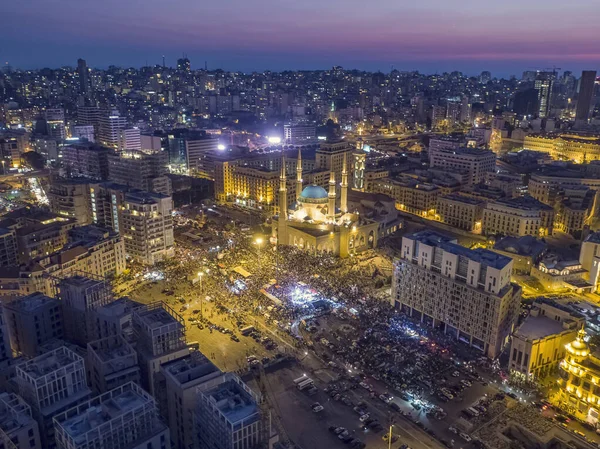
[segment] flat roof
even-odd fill
[[[204,393],[208,397],[210,401],[229,422],[234,423],[247,419],[258,412],[258,407],[253,397],[247,392],[235,381],[229,380]]]
[[[30,376],[35,379],[42,377],[74,362],[81,361],[83,364],[83,359],[78,356],[66,347],[64,346],[48,353],[38,356],[23,364],[17,366],[17,368],[28,374]]]
[[[536,340],[567,331],[563,327],[563,323],[549,318],[546,316],[533,316],[529,315],[515,334],[515,336],[528,340]]]
[[[183,384],[206,377],[213,378],[222,373],[208,358],[198,351],[195,351],[184,357],[162,364],[162,369],[181,384]]]
[[[7,305],[10,308],[18,310],[25,312],[32,312],[39,308],[44,306],[50,303],[54,303],[58,304],[58,300],[54,298],[49,297],[40,292],[36,292],[24,297],[20,297],[16,298]]]

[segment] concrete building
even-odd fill
[[[77,125],[90,125],[94,127],[94,133],[97,137],[99,129],[100,119],[102,115],[102,111],[98,107],[94,106],[78,106],[77,111]]]
[[[16,233],[14,229],[2,228],[0,226],[0,267],[12,266],[17,265],[18,261],[18,253],[17,246]]]
[[[593,288],[592,284],[587,282],[586,279],[589,275],[583,268],[578,260],[562,260],[553,255],[548,255],[539,262],[538,265],[533,267],[530,274],[535,278],[543,285],[545,289],[551,291],[567,289],[578,293],[591,292]]]
[[[554,229],[574,236],[579,237],[582,231],[591,224],[593,219],[597,192],[586,186],[577,186],[575,187],[562,189],[557,196],[557,200],[554,206],[555,212]]]
[[[11,365],[13,359],[11,350],[9,332],[8,325],[5,318],[3,308],[0,308],[0,367],[2,366],[6,367]]]
[[[87,367],[89,375],[90,386],[95,394],[100,394],[121,386],[130,382],[138,384],[141,382],[137,354],[133,348],[126,340],[124,336],[119,334],[88,343],[87,348]]]
[[[174,448],[181,449],[192,447],[197,437],[198,429],[195,425],[194,420],[198,399],[196,391],[199,386],[208,382],[212,385],[222,381],[223,373],[199,351],[193,351],[187,356],[162,364],[161,371],[165,379],[164,400],[162,406],[166,409],[162,412],[167,416]]]
[[[52,418],[56,415],[77,405],[89,398],[91,391],[87,386],[84,362],[83,358],[63,346],[16,366],[16,381],[19,388],[20,396],[32,407],[33,415],[39,426],[43,449],[52,449],[56,447]]]
[[[60,108],[50,108],[45,110],[45,117],[47,128],[47,134],[54,139],[59,140],[63,140],[66,138],[65,121],[64,109]]]
[[[528,235],[541,237],[553,234],[554,212],[553,208],[534,199],[528,196],[508,199],[502,199],[488,202],[483,212],[482,233],[485,235],[494,235],[499,234],[507,236],[519,237]]]
[[[185,323],[182,317],[166,304],[160,302],[156,302],[139,307],[133,310],[132,320],[138,343],[137,347],[143,385],[153,394],[155,394],[155,387],[154,383],[156,374],[160,371],[161,364],[186,356],[189,352],[186,341],[185,332]]]
[[[232,373],[226,373],[215,386],[209,382],[202,384],[197,388],[198,394],[198,403],[195,416],[198,428],[198,434],[197,447],[201,449],[217,448],[222,449],[250,449],[261,446],[265,437],[262,433],[261,417],[259,407],[260,397],[255,393],[238,377]]]
[[[47,192],[50,208],[52,212],[66,218],[74,219],[80,227],[92,223],[91,207],[89,191],[89,184],[85,181],[61,179],[53,179]]]
[[[197,172],[199,168],[199,162],[207,153],[217,151],[218,149],[218,139],[208,135],[196,136],[192,138],[185,139],[184,143],[185,147],[185,161],[187,170],[191,173]]]
[[[133,341],[133,330],[132,317],[134,309],[142,305],[126,297],[123,297],[98,308],[93,312],[95,325],[94,334],[94,338],[99,339],[103,339],[111,336],[122,335],[129,341]]]
[[[106,180],[108,176],[108,155],[111,151],[107,148],[103,147],[87,142],[89,143],[80,143],[63,147],[60,151],[59,157],[69,176],[72,177],[82,177],[97,180]]]
[[[255,167],[233,166],[231,173],[231,194],[228,198],[228,200],[242,206],[267,212],[271,214],[275,212],[275,207],[279,182],[279,172],[260,167]]]
[[[168,171],[167,166],[167,153],[161,152],[146,153],[141,151],[136,151],[124,150],[119,153],[109,155],[108,160],[109,170],[108,179],[113,182],[144,191],[160,193],[166,195],[170,195],[172,191],[170,179],[166,176]]]
[[[499,239],[491,250],[499,254],[509,257],[513,260],[513,274],[520,275],[529,275],[532,269],[537,265],[547,249],[547,245],[543,242],[532,236],[514,237],[509,236]]]
[[[65,338],[84,347],[94,339],[95,316],[93,312],[113,301],[113,296],[111,286],[102,278],[89,275],[77,274],[61,280],[58,284],[58,296],[62,302],[63,308],[65,327]]]
[[[39,291],[23,297],[18,297],[3,303],[3,313],[7,328],[10,341],[10,346],[15,356],[35,357],[39,352],[39,346],[51,339],[62,338],[64,325],[60,300],[46,296]]]
[[[288,144],[295,145],[303,145],[312,144],[317,141],[316,134],[316,126],[313,124],[304,123],[302,124],[284,124],[284,142]]]
[[[600,281],[600,233],[596,232],[592,232],[586,236],[581,245],[579,258],[579,262],[584,270],[588,273],[586,277],[589,281],[593,288],[592,292],[598,290],[598,284]]]
[[[121,131],[126,128],[127,122],[126,118],[119,115],[118,111],[107,111],[100,116],[98,123],[97,141],[102,145],[108,148],[114,149],[118,149],[121,136]]]
[[[90,449],[94,448],[113,449],[167,449],[171,448],[169,430],[160,419],[155,402],[151,395],[134,383],[130,382],[91,399],[56,416],[54,421],[57,449]]]
[[[560,134],[551,134],[541,135],[535,134],[526,136],[524,140],[523,147],[528,150],[543,151],[549,153],[553,159],[571,161],[578,163],[583,163],[596,160],[600,160],[600,136],[596,135],[591,135],[571,133],[564,133]]]
[[[395,260],[391,301],[393,306],[431,326],[443,329],[445,333],[484,352],[490,359],[498,356],[513,329],[519,313],[521,290],[518,286],[510,283],[512,267],[511,259],[483,249],[470,250],[459,245],[453,240],[428,230],[403,237],[401,257]]]
[[[478,199],[456,193],[439,197],[437,201],[436,218],[442,222],[451,226],[471,232],[481,232],[481,228],[483,213],[485,202]]]
[[[323,142],[317,150],[315,157],[315,169],[317,170],[333,172],[336,178],[337,179],[341,179],[344,162],[345,160],[350,176],[352,176],[352,168],[349,164],[353,163],[353,156],[354,148],[351,143],[340,139],[339,141]],[[353,179],[349,179],[350,184]]]
[[[30,406],[20,397],[13,393],[4,392],[0,394],[0,445],[5,449],[42,449],[42,445],[37,422],[33,419]]]
[[[543,299],[534,302],[529,315],[517,330],[513,333],[510,352],[509,370],[523,374],[526,378],[541,379],[552,373],[557,369],[560,362],[565,356],[566,352],[565,348],[567,344],[573,341],[578,331],[585,323],[584,316],[575,313],[555,302]]]
[[[72,137],[88,141],[94,143],[95,141],[95,131],[93,125],[74,125],[71,130]]]
[[[575,120],[575,128],[587,125],[592,107],[592,100],[594,96],[594,91],[597,71],[586,70],[588,71],[582,71],[582,76],[579,83],[579,91],[577,100],[577,104]]]
[[[484,182],[486,174],[495,170],[496,160],[496,156],[492,151],[473,148],[443,149],[434,149],[430,148],[429,152],[430,166],[446,169],[459,170],[466,170],[468,174],[466,185],[478,184]]]
[[[120,152],[125,151],[141,151],[141,133],[139,128],[127,128],[119,130],[119,136],[118,149]]]
[[[548,117],[552,106],[553,96],[553,87],[556,76],[556,72],[542,72],[538,71],[535,80],[535,88],[538,94],[538,117],[543,119]]]
[[[429,141],[429,151],[436,152],[447,150],[457,150],[460,148],[465,146],[466,142],[464,137],[460,136],[438,135],[432,135]]]
[[[36,258],[47,256],[61,249],[68,243],[69,237],[69,233],[76,225],[75,220],[48,213],[42,213],[33,212],[25,217],[21,226],[17,228],[16,232],[17,240],[18,258],[21,263],[25,263]]]

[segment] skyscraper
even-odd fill
[[[535,81],[535,88],[538,94],[538,115],[540,118],[544,118],[548,117],[550,111],[552,100],[552,93],[555,76],[555,72],[538,72]]]
[[[77,68],[79,80],[80,93],[85,96],[89,93],[89,86],[90,88],[89,79],[89,75],[87,65],[85,60],[80,58],[77,62]]]
[[[594,85],[596,77],[596,71],[583,71],[579,84],[579,90],[576,113],[575,124],[576,126],[580,126],[586,124],[589,117],[594,89]]]

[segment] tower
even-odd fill
[[[579,90],[576,113],[575,124],[579,127],[587,124],[591,109],[594,90],[594,86],[596,78],[596,71],[583,71],[579,84]]]
[[[348,177],[347,168],[347,153],[344,153],[343,165],[342,170],[341,194],[341,200],[340,207],[342,214],[347,213],[348,209],[347,204]]]
[[[285,155],[282,150],[282,162],[280,178],[279,197],[279,207],[278,230],[278,244],[284,244],[287,240],[287,221],[288,217],[287,196],[287,185],[286,172]]]
[[[302,175],[302,167],[301,150],[299,147],[298,152],[297,162],[296,173],[296,199],[297,201],[300,196],[302,191],[303,184]]]
[[[335,172],[332,170],[330,173],[329,187],[328,200],[328,218],[333,222],[335,219],[335,213],[336,193]]]

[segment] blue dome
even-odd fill
[[[309,185],[303,189],[300,198],[303,199],[327,199],[328,195],[327,191],[323,188],[319,186],[315,185]]]

